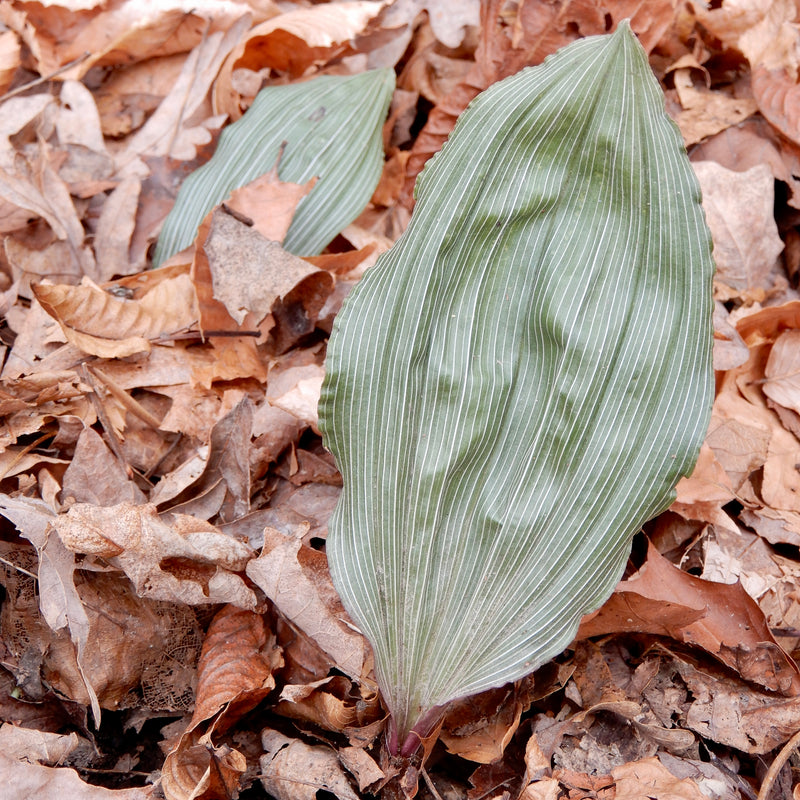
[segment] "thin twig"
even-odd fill
[[[771,792],[774,783],[778,775],[787,761],[800,744],[800,732],[798,732],[787,742],[772,763],[763,781],[758,795],[757,800],[767,800]]]
[[[91,56],[90,51],[85,53],[60,67],[47,75],[41,76],[0,96],[0,103],[52,79],[81,63]]]
[[[443,800],[424,766],[422,766],[420,771],[427,787],[433,796],[435,800]]]

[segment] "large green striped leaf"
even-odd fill
[[[242,118],[222,131],[217,149],[211,161],[191,174],[182,185],[173,208],[164,223],[153,259],[155,266],[192,243],[203,218],[232,191],[274,168],[283,142],[287,144],[279,165],[280,179],[302,184],[315,177],[319,179],[310,193],[299,203],[283,245],[288,251],[301,256],[317,254],[363,210],[377,184],[383,165],[381,130],[394,89],[394,72],[388,68],[345,77],[321,76],[304,83],[263,88]]]
[[[448,701],[520,678],[568,645],[582,615],[603,603],[620,577],[634,532],[673,500],[675,483],[692,468],[704,436],[713,396],[710,236],[701,211],[699,187],[643,51],[626,22],[613,35],[583,39],[484,92],[467,109],[443,151],[426,167],[417,184],[417,204],[408,231],[355,288],[336,321],[329,345],[320,409],[321,428],[344,477],[344,490],[330,525],[328,552],[333,577],[346,607],[374,647],[377,679],[393,719],[390,748],[409,754]]]

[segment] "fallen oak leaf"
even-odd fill
[[[637,632],[666,635],[676,640],[700,647],[747,680],[790,697],[800,695],[800,669],[776,642],[758,605],[739,584],[724,584],[701,579],[681,571],[649,545],[646,561],[635,575],[620,582],[606,604],[582,620],[577,636],[581,639],[610,633]]]

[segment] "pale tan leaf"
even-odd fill
[[[135,226],[141,183],[138,178],[127,178],[122,181],[109,196],[103,205],[95,234],[94,245],[99,281],[106,281],[117,275],[129,275],[137,266],[130,263],[130,242]]]
[[[783,247],[774,218],[774,179],[770,169],[763,164],[744,172],[733,172],[713,162],[700,162],[692,164],[703,190],[703,206],[712,235],[714,246],[713,254],[717,267],[716,279],[739,291],[770,285],[769,276]]]
[[[106,559],[123,570],[133,582],[140,596],[189,604],[232,603],[243,608],[255,608],[256,596],[237,574],[252,556],[252,550],[246,545],[222,533],[206,522],[181,515],[173,515],[172,524],[168,524],[159,518],[153,504],[133,505],[124,503],[116,506],[100,507],[77,503],[53,522],[54,526],[65,545],[74,552],[97,555]]]
[[[238,212],[252,220],[254,229],[267,239],[276,242],[282,242],[288,230],[298,203],[311,191],[317,179],[313,178],[303,185],[281,181],[278,176],[277,164],[272,170],[238,189],[234,189],[225,203],[226,207]]]
[[[9,88],[13,80],[14,75],[20,64],[21,48],[19,39],[13,31],[5,30],[0,35],[0,94],[5,93]]]
[[[223,303],[231,316],[240,326],[249,312],[257,323],[266,317],[276,299],[285,297],[304,280],[313,276],[316,291],[309,291],[312,299],[306,312],[307,316],[314,317],[333,285],[331,276],[283,249],[277,242],[269,240],[257,231],[218,209],[213,212],[210,230],[204,246],[212,276],[215,299]]]
[[[249,25],[249,16],[242,16],[223,33],[219,31],[208,36],[190,53],[174,86],[145,125],[129,139],[123,159],[128,160],[143,156],[168,156],[172,158],[187,160],[195,156],[197,145],[207,143],[212,139],[208,129],[220,127],[225,116],[209,117],[197,126],[189,122],[204,100],[226,56],[237,43]]]
[[[800,413],[800,330],[790,330],[781,334],[776,340],[771,348],[765,369],[765,381],[762,386],[765,395],[780,405]]]
[[[368,647],[364,638],[349,622],[331,582],[324,555],[301,543],[304,528],[295,531],[294,535],[286,535],[268,526],[265,531],[264,547],[258,558],[247,563],[246,574],[275,604],[282,614],[316,642],[334,661],[338,668],[358,681],[363,673]]]
[[[63,479],[63,497],[65,503],[73,502],[90,503],[101,506],[111,506],[122,502],[143,503],[146,499],[144,494],[129,476],[121,463],[112,453],[100,436],[91,428],[87,427],[81,433],[76,443],[73,458],[66,470]]]
[[[72,768],[55,768],[31,764],[27,761],[14,759],[0,751],[0,770],[3,776],[3,789],[9,797],[22,798],[29,800],[51,800],[55,797],[66,798],[81,798],[81,800],[149,800],[154,797],[155,786],[114,790],[84,783]]]
[[[616,783],[616,800],[640,800],[645,797],[655,800],[706,800],[706,795],[701,792],[695,781],[688,779],[677,779],[654,757],[637,761],[624,764],[611,770],[611,775]]]
[[[271,405],[291,414],[302,423],[317,431],[318,422],[317,407],[324,375],[324,369],[316,364],[287,370],[283,377],[285,381],[291,379],[295,382],[281,394],[273,394],[273,388],[268,389],[268,395]]]
[[[0,726],[0,751],[13,758],[48,765],[58,765],[65,760],[79,748],[85,748],[88,752],[91,747],[90,743],[75,733],[63,734],[21,727],[3,722]]]
[[[63,83],[60,97],[61,101],[55,123],[59,141],[62,146],[79,145],[96,152],[105,153],[106,149],[98,113],[92,93],[80,81],[68,80]]]
[[[262,744],[265,753],[260,760],[262,785],[267,792],[277,800],[315,800],[318,789],[326,790],[342,800],[359,800],[340,765],[335,752],[329,747],[308,745],[298,739],[292,739],[277,731],[266,728],[261,731]]]
[[[357,779],[359,791],[364,791],[369,786],[385,779],[386,775],[371,756],[361,747],[348,746],[340,748],[338,752],[339,762]]]

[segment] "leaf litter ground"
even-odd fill
[[[800,118],[796,115],[797,31],[794,5],[617,2],[605,9],[586,3],[429,2],[293,4],[214,2],[190,13],[166,3],[143,17],[133,3],[93,4],[79,15],[53,3],[37,9],[13,0],[1,8],[0,198],[3,371],[0,377],[2,494],[0,649],[2,773],[14,796],[112,798],[369,797],[393,775],[380,747],[385,718],[372,680],[370,648],[347,619],[329,580],[324,550],[327,523],[341,480],[315,429],[326,337],[343,296],[408,224],[414,179],[476,93],[582,35],[605,33],[627,16],[646,48],[701,181],[717,261],[715,331],[717,402],[695,473],[679,485],[677,502],[637,538],[626,575],[605,607],[585,619],[573,646],[528,679],[456,703],[428,748],[426,775],[403,775],[403,789],[450,798],[756,798],[800,796],[795,738],[800,728],[800,446],[800,195]],[[306,189],[268,175],[243,189],[201,226],[196,250],[149,271],[148,254],[184,176],[208,159],[221,126],[241,115],[262,85],[393,67],[399,79],[384,131],[385,167],[371,202],[320,256],[299,260],[278,246]],[[252,246],[266,267],[252,274]]]

